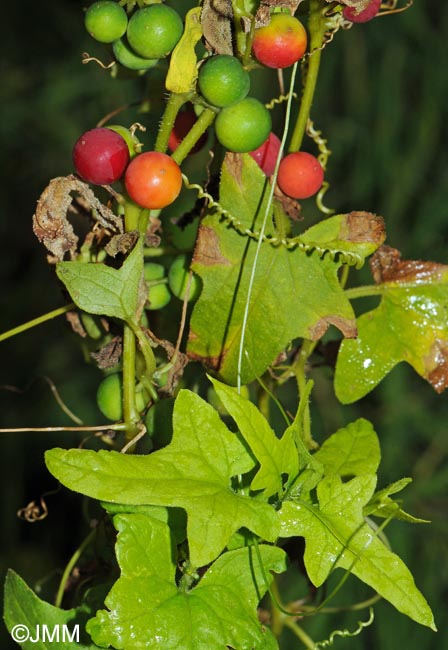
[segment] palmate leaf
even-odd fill
[[[353,311],[340,286],[337,273],[342,263],[336,252],[354,255],[361,260],[376,249],[385,238],[381,219],[364,213],[353,213],[349,215],[339,215],[309,229],[303,236],[303,246],[310,249],[317,245],[320,252],[308,252],[299,247],[290,249],[283,245],[261,244],[247,322],[241,379],[244,384],[262,374],[293,338],[302,337],[314,340],[322,336],[330,324],[336,325],[347,338],[357,335]],[[216,370],[227,383],[236,384],[240,341],[251,273],[254,263],[257,242],[221,221],[218,214],[206,216],[200,227],[192,268],[203,280],[203,290],[194,308],[191,320],[188,349],[190,355]],[[222,168],[220,191],[220,205],[239,221],[239,230],[259,231],[266,211],[269,188],[266,178],[250,156],[227,155]],[[272,208],[268,220],[267,234],[273,236]],[[323,254],[329,248],[333,253]]]
[[[333,569],[338,568],[348,570],[374,589],[400,611],[414,620],[435,630],[435,626],[431,609],[421,593],[416,587],[412,576],[403,561],[382,543],[371,527],[364,522],[363,507],[372,497],[376,483],[376,476],[365,474],[355,477],[344,484],[338,475],[332,474],[321,481],[317,487],[318,503],[312,504],[303,500],[288,501],[283,504],[280,516],[282,523],[281,537],[301,536],[305,538],[305,547],[304,562],[309,577],[313,584],[318,587],[324,582]]]
[[[294,440],[292,427],[286,430],[281,439],[277,438],[266,419],[252,402],[237,394],[235,390],[216,380],[211,379],[220,401],[237,424],[240,432],[254,453],[260,464],[260,468],[251,483],[251,489],[255,491],[262,490],[266,498],[282,492],[283,475],[287,474],[289,478],[286,485],[297,476],[299,469],[299,456]]]
[[[260,624],[256,612],[256,607],[269,585],[265,583],[254,549],[244,548],[224,553],[209,567],[196,586],[189,590],[175,584],[176,565],[170,553],[170,530],[166,524],[142,514],[116,515],[114,522],[119,532],[115,549],[122,574],[105,600],[109,611],[101,610],[88,624],[87,628],[95,642],[102,646],[112,646],[118,650],[149,650],[154,647],[169,650],[220,650],[226,647],[238,648],[238,650],[275,650],[278,646],[272,634]],[[276,547],[259,545],[265,572],[271,581],[270,571],[283,572],[286,568],[284,551]]]
[[[22,650],[93,650],[99,647],[90,642],[85,631],[85,625],[92,612],[84,606],[75,609],[63,610],[40,599],[14,571],[9,570],[6,578],[4,590],[4,618],[7,629],[11,633],[15,626],[25,626],[30,633],[29,638],[20,643]],[[42,626],[46,626],[45,631]]]
[[[59,278],[64,284],[74,302],[80,309],[89,313],[107,316],[127,321],[134,321],[139,302],[139,288],[143,272],[142,243],[139,239],[119,270],[102,263],[60,262],[56,265],[56,271]]]
[[[325,475],[337,474],[343,478],[349,478],[364,474],[376,474],[381,458],[379,441],[371,423],[361,418],[336,432],[327,439],[312,457],[323,465]]]
[[[401,261],[398,251],[383,246],[372,261],[374,276],[381,291],[381,302],[377,308],[360,316],[357,321],[358,336],[355,340],[343,340],[338,355],[335,377],[335,389],[338,399],[343,403],[350,403],[360,399],[374,389],[383,378],[400,362],[407,362],[441,394],[448,385],[448,266],[429,262]]]
[[[45,453],[48,470],[63,484],[73,490],[103,501],[133,505],[151,505],[184,508],[187,513],[187,532],[191,562],[197,566],[203,566],[215,559],[223,549],[234,532],[244,526],[267,541],[274,541],[278,534],[278,516],[267,502],[239,494],[232,489],[232,477],[251,471],[257,462],[237,436],[228,430],[215,410],[197,395],[182,389],[176,400],[173,419],[173,438],[170,445],[147,456],[128,456],[112,451],[67,450],[53,449]]]

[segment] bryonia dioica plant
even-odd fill
[[[402,258],[396,247],[385,245],[387,220],[354,205],[352,212],[341,214],[325,203],[330,150],[312,121],[312,104],[322,58],[332,56],[332,42],[357,23],[383,12],[375,0],[346,0],[197,2],[99,1],[86,10],[85,26],[107,52],[88,59],[102,65],[97,73],[148,79],[137,123],[129,124],[115,107],[74,144],[74,169],[49,182],[38,202],[32,225],[71,303],[0,336],[1,340],[63,313],[83,343],[88,340],[99,371],[97,401],[101,416],[84,430],[96,432],[96,448],[55,448],[45,453],[48,470],[62,485],[99,503],[103,513],[65,567],[54,606],[41,600],[14,571],[8,574],[5,593],[6,626],[79,623],[82,637],[63,648],[113,648],[117,650],[273,650],[283,646],[282,631],[287,626],[308,650],[328,647],[339,636],[351,637],[373,621],[373,606],[380,598],[419,624],[435,629],[432,612],[411,574],[387,541],[386,526],[395,519],[421,524],[394,498],[410,481],[399,477],[390,485],[377,485],[381,435],[366,418],[350,422],[317,444],[309,414],[315,388],[309,374],[315,363],[331,365],[336,396],[343,405],[355,402],[373,390],[398,362],[406,362],[441,394],[448,384],[447,345],[448,266]],[[346,605],[360,617],[351,629],[335,629],[329,640],[315,642],[305,630],[308,618],[318,616],[351,574],[366,585],[365,599]],[[102,573],[76,571],[92,548],[101,559]],[[378,296],[378,306],[356,317],[352,302],[365,296]],[[335,368],[324,354],[329,326],[339,348]],[[356,285],[356,273],[370,257],[371,284]],[[76,208],[87,225],[78,234],[69,216]],[[282,405],[282,388],[289,384],[294,407]],[[147,144],[144,128],[158,135]],[[397,3],[390,1],[384,11],[391,15]],[[163,90],[152,78],[156,73],[163,78]],[[19,644],[26,650],[35,646],[26,639]],[[288,602],[281,591],[288,578]]]

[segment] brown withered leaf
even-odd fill
[[[121,234],[113,236],[105,247],[106,253],[112,257],[115,257],[119,254],[126,254],[130,252],[134,246],[139,236],[139,233],[136,229],[135,231],[131,231]]]
[[[339,0],[340,4],[343,4],[347,6],[357,8],[359,12],[363,10],[368,6],[371,1],[372,0]],[[324,0],[328,3],[332,4],[334,0]]]
[[[122,220],[118,217],[106,206],[101,203],[87,184],[74,175],[52,179],[39,198],[35,214],[33,216],[33,231],[39,240],[53,256],[53,262],[62,261],[67,254],[70,259],[76,258],[77,248],[79,239],[67,217],[73,206],[72,192],[78,195],[83,199],[83,207],[88,206],[94,219],[100,223],[104,228],[117,232],[123,232]]]
[[[293,16],[303,0],[261,0],[260,5],[255,15],[255,27],[258,28],[265,26],[269,24],[272,10],[276,8],[288,9]],[[250,22],[249,24],[249,30],[250,28]]]
[[[99,350],[91,353],[91,356],[94,360],[99,368],[103,370],[109,369],[117,365],[120,360],[122,353],[122,337],[116,336]]]
[[[384,245],[375,252],[370,261],[370,266],[375,283],[380,284],[388,282],[411,283],[421,283],[436,279],[439,274],[441,276],[446,273],[447,267],[442,264],[429,261],[409,260],[402,260],[400,250]]]
[[[231,0],[204,0],[201,16],[201,24],[207,48],[217,54],[233,54],[232,35],[232,19],[233,13]]]

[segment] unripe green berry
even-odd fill
[[[100,0],[90,6],[87,10],[85,16],[85,26],[87,30],[94,39],[103,43],[110,43],[122,37],[126,31],[128,23],[127,15],[123,7],[116,2],[111,0]]]

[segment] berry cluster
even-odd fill
[[[235,55],[215,54],[206,57],[199,65],[196,92],[191,101],[214,112],[214,129],[217,140],[225,150],[241,153],[249,153],[267,176],[273,176],[280,151],[280,140],[273,132],[270,112],[263,103],[250,95],[251,81],[249,70]],[[135,138],[127,128],[118,125],[89,130],[78,139],[73,150],[74,166],[79,176],[90,183],[102,185],[122,180],[127,194],[133,201],[143,208],[160,210],[171,204],[179,195],[182,184],[182,174],[179,166],[172,157],[160,150],[141,153]],[[111,44],[117,61],[122,65],[134,70],[145,70],[151,67],[161,58],[167,57],[183,34],[183,21],[175,10],[163,3],[157,3],[131,10],[129,16],[120,3],[113,0],[98,0],[86,10],[85,25],[89,33],[99,42]],[[288,13],[273,13],[268,24],[255,30],[252,43],[253,64],[279,69],[290,66],[304,56],[307,46],[307,33],[300,21]],[[322,185],[323,170],[316,157],[304,152],[296,152],[286,156],[279,164],[278,185],[284,193],[294,198],[306,198],[316,193]],[[173,154],[197,121],[195,107],[191,103],[178,113],[166,145]],[[190,153],[196,153],[208,139],[204,133],[190,148]]]
[[[149,6],[137,9],[129,18],[122,6],[113,0],[98,0],[87,9],[85,16],[85,26],[87,30],[94,39],[102,43],[112,44],[113,53],[117,61],[123,66],[132,70],[145,70],[154,66],[158,60],[167,57],[180,39],[183,31],[183,23],[181,18],[175,10],[164,4],[153,4]]]

